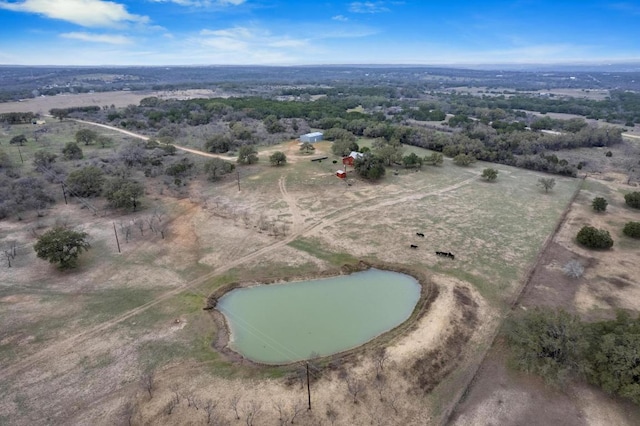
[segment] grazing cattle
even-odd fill
[[[424,233],[420,233],[418,232],[415,234],[420,237],[424,237],[425,236]]]
[[[418,247],[417,245],[412,244],[411,243],[410,248],[415,249],[419,248]]]
[[[437,251],[435,252],[437,256],[445,257],[449,258],[453,260],[455,259],[455,257],[452,253],[448,252],[445,252]]]

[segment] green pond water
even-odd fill
[[[360,345],[393,328],[409,318],[420,296],[420,286],[416,279],[408,275],[394,272],[371,269],[349,275],[317,280],[257,286],[232,290],[219,300],[217,307],[225,316],[231,331],[230,347],[252,361],[271,364],[287,363],[310,358],[313,353],[322,356],[334,354]]]

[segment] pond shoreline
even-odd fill
[[[208,310],[218,331],[211,347],[231,362],[258,368],[263,367],[292,366],[300,363],[302,361],[296,361],[288,363],[261,363],[248,359],[230,347],[231,337],[231,331],[225,315],[216,308],[217,302],[222,296],[237,288],[246,288],[258,285],[282,284],[292,282],[341,276],[371,269],[376,269],[408,275],[415,279],[420,286],[420,295],[410,315],[406,320],[389,330],[360,345],[350,349],[317,359],[317,362],[340,359],[342,361],[346,361],[373,348],[388,346],[391,342],[414,329],[417,322],[428,310],[432,302],[438,297],[438,288],[425,272],[405,265],[390,264],[381,262],[370,262],[362,260],[357,263],[344,265],[338,270],[332,270],[306,276],[295,276],[261,281],[241,282],[235,282],[222,286],[211,294],[207,299],[207,305],[203,309]]]

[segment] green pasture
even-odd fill
[[[85,158],[90,158],[103,152],[117,150],[118,146],[127,140],[133,139],[121,133],[111,130],[70,121],[57,121],[49,120],[43,125],[24,124],[7,126],[0,130],[0,149],[8,154],[15,166],[30,170],[35,151],[44,150],[58,154],[57,163],[66,161],[62,156],[62,150],[66,143],[75,141],[75,133],[82,128],[88,128],[95,131],[100,135],[109,136],[113,142],[103,148],[100,144],[94,143],[89,145],[79,144]],[[23,133],[27,139],[25,146],[11,145],[9,143],[12,138]],[[40,132],[36,140],[35,132]]]

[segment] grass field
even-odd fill
[[[225,405],[235,391],[253,395],[253,388],[265,391],[264,415],[275,415],[269,397],[294,395],[297,388],[285,386],[278,378],[287,373],[281,368],[258,368],[231,361],[210,348],[220,331],[204,308],[207,296],[222,286],[235,282],[260,282],[324,274],[361,260],[396,264],[435,275],[443,295],[435,303],[451,299],[454,288],[467,287],[488,319],[501,313],[522,282],[522,278],[581,181],[556,177],[557,186],[547,195],[535,185],[543,175],[500,165],[498,181],[489,184],[478,177],[487,164],[477,163],[468,168],[454,166],[448,159],[441,167],[428,166],[417,172],[402,170],[374,184],[349,176],[350,186],[334,176],[336,167],[327,142],[320,143],[314,156],[297,156],[290,142],[267,149],[288,151],[292,161],[284,167],[269,167],[265,157],[256,165],[239,168],[240,190],[233,175],[212,183],[198,178],[191,183],[186,197],[175,199],[165,195],[157,184],[148,184],[142,211],[132,214],[108,210],[96,217],[73,201],[67,207],[59,203],[42,217],[0,221],[0,244],[16,238],[23,249],[14,268],[0,268],[0,319],[4,325],[0,335],[0,410],[3,422],[17,425],[39,423],[45,417],[52,423],[81,424],[96,418],[118,420],[123,397],[139,401],[136,420],[169,425],[177,418],[162,414],[170,393],[170,382],[188,391],[217,396]],[[30,230],[39,219],[44,230],[62,216],[92,235],[92,247],[74,271],[62,272],[36,257],[30,246],[35,240]],[[170,222],[166,240],[149,232],[134,235],[118,255],[114,242],[112,224],[147,216],[155,206],[164,208]],[[444,337],[419,342],[411,334],[393,344],[423,344],[397,360],[398,383],[407,383],[401,371]],[[77,124],[51,123],[46,148],[58,153],[65,142],[73,139]],[[423,396],[407,396],[408,415],[441,415]],[[326,405],[344,391],[326,377],[317,382],[318,398]],[[389,411],[371,397],[366,404],[340,404],[346,423],[373,406]],[[139,385],[141,375],[150,369],[156,371],[158,397],[147,398]],[[276,234],[260,227],[260,220],[286,225],[286,231]],[[28,158],[40,147],[31,139],[22,152]],[[2,134],[3,141],[28,129],[17,126]],[[435,250],[451,251],[457,256],[454,261],[437,257]],[[186,424],[202,414],[182,407]],[[353,366],[354,371],[368,371],[368,360]],[[407,151],[426,156],[428,151],[407,146]],[[100,154],[100,147],[90,146],[84,155]],[[310,162],[310,157],[328,155],[328,161]],[[15,147],[1,144],[15,160]],[[117,146],[126,139],[113,136]],[[421,332],[422,326],[416,325],[411,333]]]

